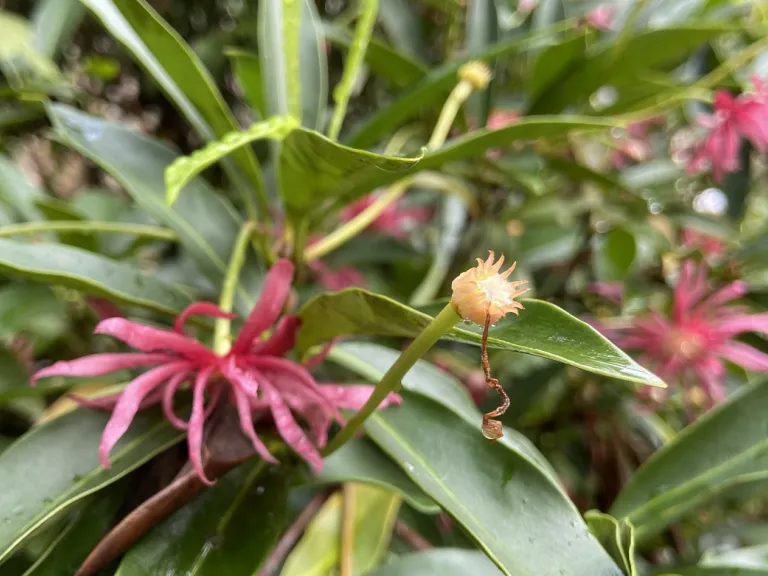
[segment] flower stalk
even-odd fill
[[[444,144],[452,125],[462,106],[474,90],[481,90],[486,88],[491,79],[491,72],[484,63],[472,61],[463,65],[458,72],[459,80],[444,104],[430,138],[426,146],[427,151],[434,151]],[[412,183],[412,177],[405,177],[392,185],[387,192],[365,210],[307,249],[304,255],[303,261],[311,261],[324,256],[342,245],[368,227],[389,206],[394,203],[405,193]]]
[[[383,376],[362,408],[352,416],[348,422],[328,444],[322,452],[322,456],[328,456],[339,448],[351,438],[369,417],[390,394],[400,388],[402,379],[413,366],[437,341],[451,330],[461,319],[453,304],[449,302],[412,342]]]
[[[247,221],[241,228],[235,242],[220,296],[219,308],[226,313],[232,313],[234,302],[234,297],[242,268],[244,264],[250,239],[256,227],[254,221]],[[215,322],[213,350],[218,356],[225,356],[229,351],[232,339],[231,332],[231,320],[226,317],[218,317]]]

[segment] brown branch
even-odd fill
[[[501,397],[502,403],[499,407],[494,410],[483,415],[482,424],[482,431],[484,436],[493,442],[503,436],[503,427],[501,422],[493,419],[503,415],[510,406],[510,399],[497,379],[491,377],[487,346],[488,335],[490,324],[490,309],[486,313],[486,318],[483,331],[481,345],[481,361],[486,383],[490,387],[496,390]]]
[[[315,496],[302,511],[289,528],[285,531],[280,539],[259,571],[257,576],[271,576],[286,557],[309,523],[314,517],[327,498],[329,493],[323,492]]]
[[[432,544],[420,534],[401,520],[397,520],[395,527],[395,532],[399,538],[411,546],[414,550],[421,551],[433,548]]]

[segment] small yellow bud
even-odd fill
[[[494,253],[490,250],[488,260],[477,259],[478,265],[466,271],[453,280],[452,287],[453,292],[451,302],[459,315],[463,318],[483,326],[486,321],[486,315],[490,315],[490,322],[493,324],[510,312],[517,314],[519,309],[524,309],[523,305],[513,299],[526,292],[528,288],[517,288],[527,283],[527,280],[509,282],[507,278],[515,268],[516,262],[503,273],[498,273],[504,261],[504,255],[494,264]]]
[[[469,61],[460,67],[458,71],[458,76],[460,80],[468,82],[476,90],[482,90],[486,88],[492,79],[492,74],[488,66],[484,63],[480,61]]]

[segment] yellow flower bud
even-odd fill
[[[453,280],[452,287],[453,292],[451,302],[459,315],[463,318],[483,326],[486,321],[486,315],[490,315],[490,322],[495,323],[510,312],[517,315],[519,310],[525,307],[513,299],[529,290],[520,287],[528,282],[525,280],[509,282],[507,278],[515,268],[515,262],[504,273],[498,273],[504,261],[504,255],[494,264],[494,253],[490,250],[488,260],[477,259],[478,265],[466,271]]]
[[[480,61],[469,61],[460,67],[458,71],[458,76],[460,80],[470,83],[475,90],[482,90],[486,88],[492,79],[492,74],[488,66],[484,63]]]

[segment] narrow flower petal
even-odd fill
[[[79,406],[94,409],[113,411],[122,393],[119,393],[93,398],[82,397],[75,394],[69,394],[68,397],[75,401]],[[162,398],[162,394],[157,390],[155,390],[140,402],[139,411],[152,406],[160,402]]]
[[[239,368],[236,363],[236,357],[230,356],[227,362],[221,368],[224,375],[234,386],[239,388],[248,395],[255,398],[258,391],[258,382],[247,372]]]
[[[333,347],[339,339],[334,339],[329,342],[325,344],[322,348],[317,354],[306,359],[302,364],[307,369],[314,367],[322,363],[328,355]]]
[[[367,401],[374,390],[374,386],[368,385],[348,385],[326,384],[324,383],[320,385],[320,389],[325,396],[335,405],[342,409],[357,410],[361,408]],[[402,398],[398,395],[394,393],[390,393],[380,405],[379,408],[384,408],[391,405],[398,405],[402,403]]]
[[[315,472],[319,472],[322,468],[322,459],[316,447],[312,444],[294,418],[289,408],[281,396],[267,380],[262,380],[261,385],[269,402],[275,425],[280,435],[294,451],[308,462]]]
[[[726,399],[725,387],[723,383],[724,375],[724,368],[722,364],[716,360],[708,359],[707,361],[694,365],[694,370],[707,397],[710,408]]]
[[[251,406],[249,397],[243,391],[236,387],[231,388],[234,397],[239,417],[241,430],[251,441],[255,451],[262,459],[273,464],[279,464],[278,460],[272,455],[256,433],[253,424]]]
[[[137,377],[124,389],[104,430],[99,448],[100,459],[105,468],[109,468],[109,452],[128,429],[133,419],[140,408],[142,400],[156,388],[161,385],[177,372],[186,368],[187,364],[182,362],[177,362],[156,367]]]
[[[757,314],[739,314],[720,320],[713,329],[721,336],[733,336],[744,333],[749,332],[768,333],[768,312]]]
[[[179,387],[188,377],[188,372],[182,372],[175,375],[164,388],[163,393],[162,406],[163,412],[167,420],[177,429],[184,430],[188,429],[188,423],[183,420],[176,415],[173,406],[173,399]]]
[[[291,361],[281,358],[259,356],[251,362],[254,369],[262,371],[266,370],[270,372],[282,373],[293,377],[294,382],[302,385],[306,393],[309,393],[323,405],[325,405],[330,414],[335,418],[341,419],[341,415],[339,411],[323,394],[318,384],[307,370]]]
[[[214,484],[206,477],[202,460],[202,454],[203,434],[205,415],[205,392],[213,367],[206,367],[198,373],[195,382],[193,392],[193,403],[188,430],[188,439],[189,457],[193,468],[202,482],[208,485]]]
[[[218,318],[234,319],[238,316],[232,313],[228,313],[222,310],[215,304],[207,302],[195,302],[187,307],[176,319],[174,323],[174,331],[180,334],[184,334],[184,327],[186,320],[192,316],[203,315]]]
[[[259,335],[275,323],[287,300],[290,293],[294,270],[294,266],[290,261],[283,259],[272,266],[266,276],[260,299],[254,307],[244,324],[232,349],[233,354],[241,354],[247,351]]]
[[[729,341],[721,346],[718,350],[718,354],[722,357],[748,370],[759,372],[768,372],[768,354],[762,352],[746,344],[735,341]]]
[[[716,307],[720,306],[739,298],[746,294],[748,290],[746,283],[742,281],[734,281],[713,293],[697,305],[697,311],[705,313]]]
[[[281,318],[278,323],[274,331],[266,341],[257,341],[251,349],[249,353],[261,355],[276,356],[281,357],[294,348],[298,329],[302,321],[296,316],[289,315]]]
[[[31,379],[32,385],[36,384],[39,379],[54,376],[62,376],[85,377],[99,376],[121,370],[154,365],[176,360],[174,357],[164,354],[111,353],[96,354],[69,361],[63,361],[57,362],[51,366],[40,370],[33,375]]]
[[[194,339],[172,332],[134,322],[121,318],[111,318],[101,322],[96,328],[95,333],[100,334],[108,334],[124,342],[133,348],[146,352],[172,351],[191,360],[200,361],[211,361],[217,357],[212,352]]]

